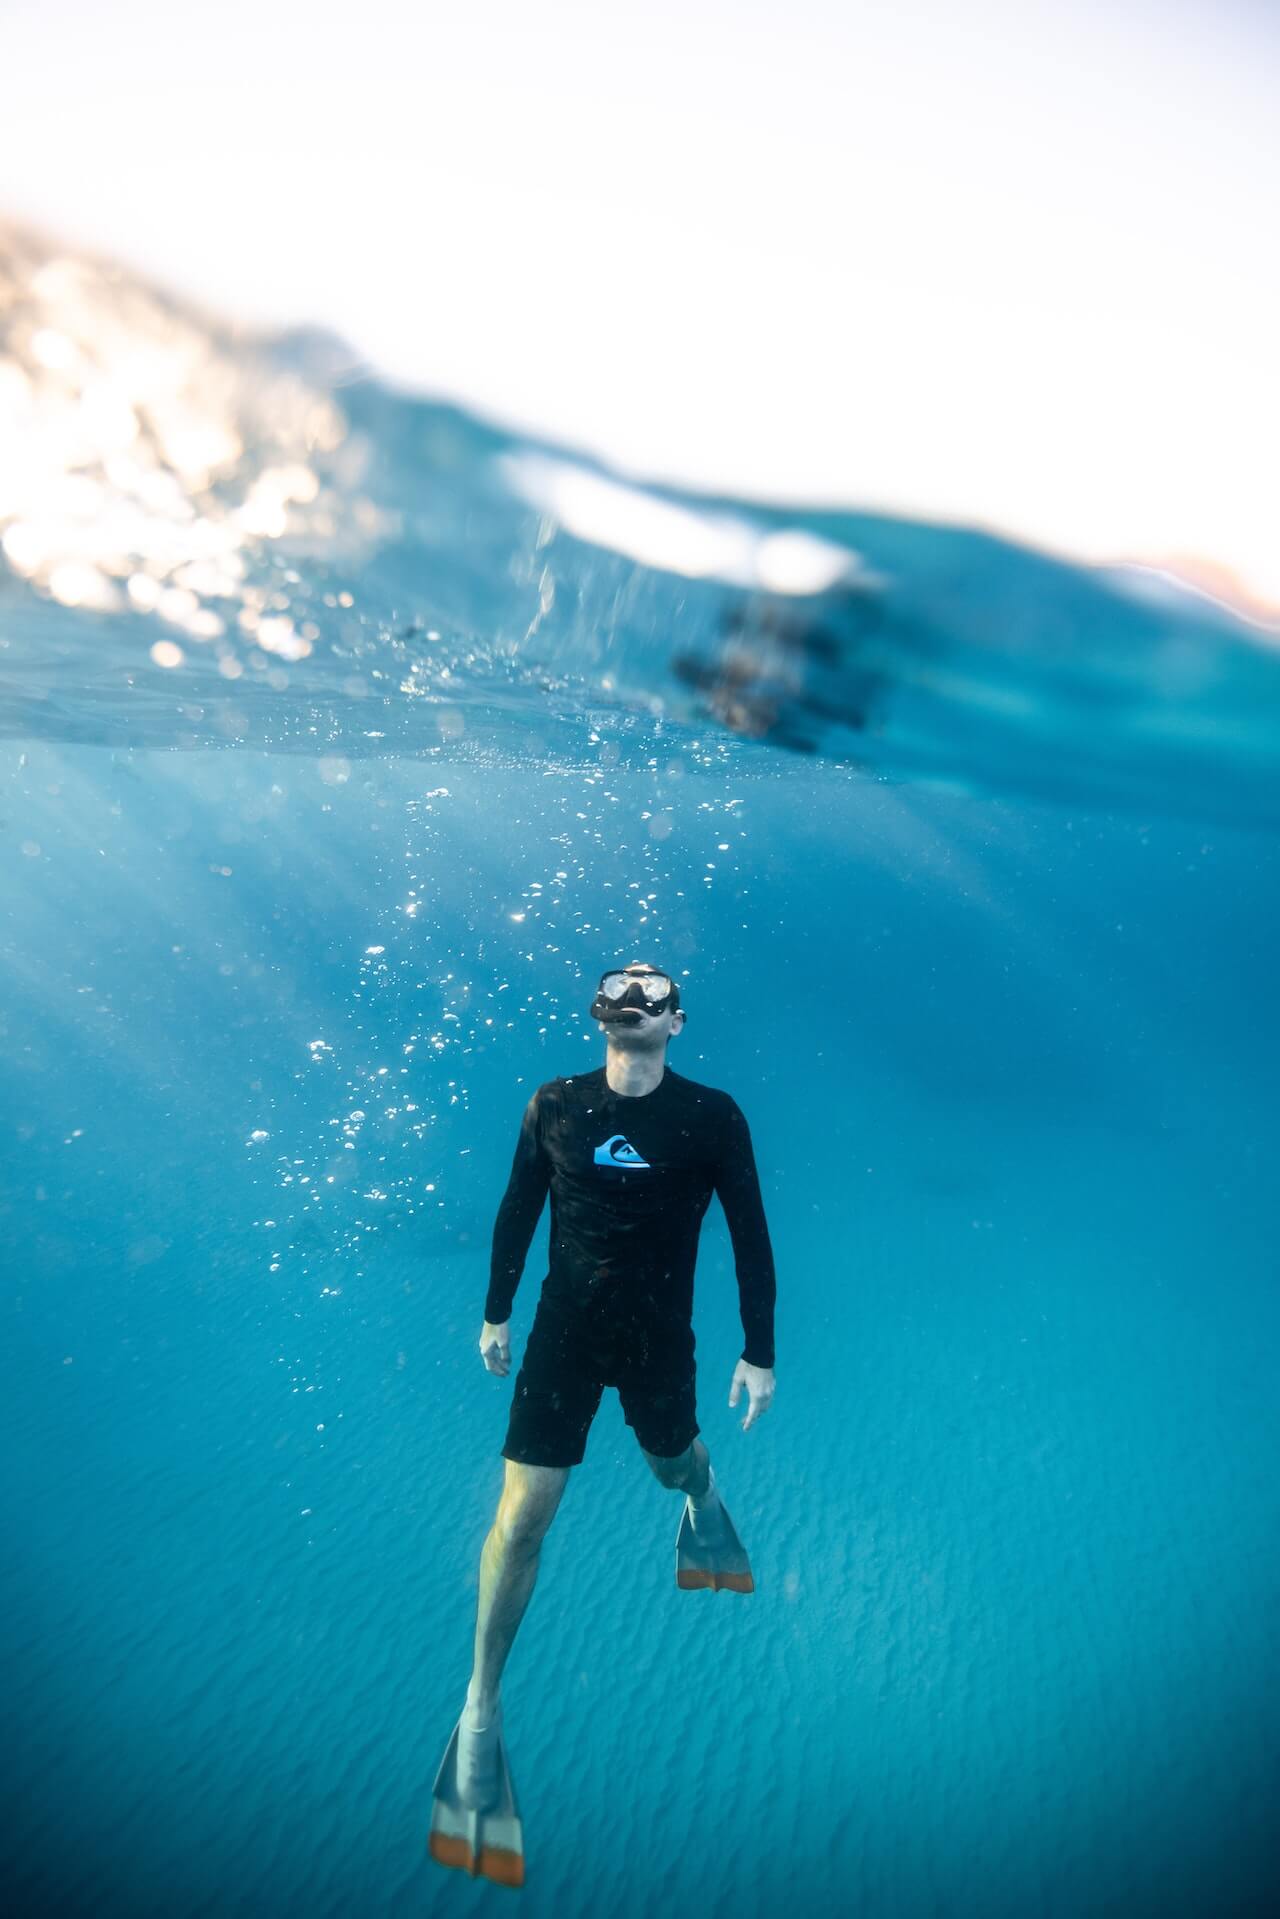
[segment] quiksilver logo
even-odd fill
[[[595,1148],[593,1158],[595,1164],[648,1168],[648,1164],[622,1134],[616,1134]]]

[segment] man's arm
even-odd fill
[[[742,1359],[754,1367],[770,1370],[774,1364],[774,1313],[776,1286],[773,1257],[748,1125],[739,1107],[730,1098],[726,1125],[723,1131],[715,1175],[715,1189],[723,1208],[733,1246],[745,1343]]]
[[[550,1167],[541,1136],[541,1088],[529,1100],[523,1116],[508,1185],[498,1211],[493,1233],[489,1284],[484,1313],[486,1324],[500,1327],[508,1321],[528,1250],[549,1188]]]

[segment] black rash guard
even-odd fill
[[[485,1319],[495,1325],[506,1323],[548,1189],[551,1195],[550,1258],[542,1296],[572,1309],[598,1308],[621,1323],[692,1323],[694,1269],[701,1223],[714,1190],[721,1200],[733,1245],[747,1363],[768,1369],[774,1365],[773,1323],[776,1287],[773,1258],[747,1121],[731,1096],[667,1070],[650,1093],[626,1097],[611,1090],[604,1068],[541,1084],[526,1106],[509,1182],[495,1222]]]

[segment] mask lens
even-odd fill
[[[659,974],[647,975],[627,974],[620,971],[606,974],[602,979],[599,990],[602,996],[611,1003],[621,1001],[633,984],[639,984],[644,998],[650,1003],[660,1003],[667,998],[671,990],[671,982],[667,976]]]

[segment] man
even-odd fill
[[[549,1268],[515,1386],[506,1439],[504,1490],[482,1553],[474,1668],[463,1711],[437,1776],[429,1851],[439,1862],[515,1885],[523,1884],[523,1842],[501,1734],[500,1676],[536,1580],[540,1548],[574,1465],[579,1464],[604,1385],[616,1385],[625,1415],[658,1482],[687,1496],[677,1546],[677,1585],[751,1592],[750,1564],[722,1503],[695,1413],[693,1278],[701,1221],[714,1191],[721,1199],[733,1244],[746,1346],[731,1378],[730,1408],[748,1391],[744,1432],[769,1408],[774,1394],[774,1265],[747,1123],[732,1097],[674,1073],[666,1065],[667,1044],[686,1024],[676,982],[652,965],[636,963],[603,976],[591,1009],[608,1043],[603,1068],[542,1084],[526,1106],[510,1178],[496,1221],[480,1351],[486,1370],[504,1377],[510,1370],[510,1309],[548,1189],[552,1205]]]

